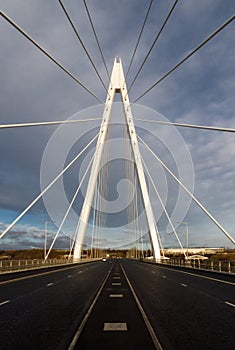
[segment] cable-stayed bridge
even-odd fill
[[[215,275],[205,271],[201,272],[184,269],[171,269],[164,265],[164,244],[158,228],[159,217],[164,214],[167,224],[187,261],[188,255],[176,230],[179,222],[185,224],[188,240],[188,223],[183,221],[191,200],[233,246],[234,238],[194,194],[192,183],[185,184],[180,173],[176,175],[148,142],[147,130],[136,126],[136,120],[144,123],[228,133],[235,133],[233,128],[169,122],[165,120],[146,119],[147,110],[136,107],[136,103],[187,61],[211,40],[233,22],[234,15],[229,18],[187,54],[158,80],[147,88],[133,101],[129,101],[129,93],[175,9],[178,1],[174,2],[132,82],[127,87],[126,82],[134,60],[153,2],[150,1],[125,77],[120,57],[116,57],[110,75],[86,1],[84,3],[109,82],[107,88],[64,4],[59,0],[60,6],[92,66],[106,93],[105,103],[91,90],[5,13],[1,11],[2,17],[42,53],[92,97],[102,104],[94,116],[68,120],[7,124],[0,125],[1,130],[62,124],[60,128],[48,144],[41,167],[41,191],[15,219],[2,230],[0,237],[3,241],[38,202],[42,199],[52,223],[56,221],[57,229],[49,248],[45,245],[45,262],[61,233],[69,237],[70,251],[74,264],[54,269],[33,271],[1,276],[2,299],[0,300],[3,347],[7,349],[24,348],[73,349],[109,348],[142,349],[167,349],[210,348],[229,349],[234,343],[234,275]],[[133,247],[140,251],[140,256],[131,256],[144,258],[145,244],[151,246],[154,264],[133,261],[111,259],[80,264],[87,235],[89,236],[89,247],[94,259],[96,249]],[[183,214],[179,216],[170,213],[158,182],[162,171],[177,184],[179,191],[187,196],[188,202],[182,204]],[[66,174],[80,160],[85,160],[76,190],[69,196],[56,190],[53,186],[62,185]],[[75,157],[68,156],[68,148],[74,145],[76,139],[71,128],[77,132],[75,125],[98,123],[91,127],[92,138],[85,127],[82,134],[89,136]],[[75,230],[66,232],[65,224],[69,217],[77,220]],[[69,142],[59,142],[64,138],[63,127],[69,126]],[[114,179],[120,184],[119,198],[115,200]],[[58,152],[61,157],[54,168],[54,155]],[[157,172],[153,172],[149,163],[157,163]],[[122,101],[115,107],[115,99],[119,95]],[[61,214],[60,222],[55,215],[56,209]],[[8,339],[12,329],[15,338]],[[80,194],[80,208],[76,202]],[[156,215],[156,207],[162,213]],[[120,183],[120,178],[125,178],[124,183]],[[187,150],[182,156],[188,157]],[[111,165],[116,160],[116,167]],[[189,163],[188,172],[192,170]],[[117,116],[116,122],[111,121]]]

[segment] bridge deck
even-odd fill
[[[32,350],[67,350],[81,325],[98,291],[101,292],[78,339],[78,345],[75,341],[74,349],[126,349],[153,349],[153,344],[129,288],[125,275],[128,278],[163,349],[172,350],[200,350],[217,349],[224,350],[233,349],[235,345],[235,275],[204,272],[181,268],[174,268],[121,259],[117,263],[113,260],[105,262],[94,262],[86,264],[45,271],[34,271],[10,275],[7,281],[5,275],[0,277],[0,328],[1,350],[13,350],[17,349]],[[117,326],[121,330],[112,330]]]
[[[75,348],[76,349],[88,349],[119,350],[144,349],[149,350],[156,349],[144,322],[143,318],[138,308],[121,267],[119,263],[116,262],[113,267],[107,281],[104,286],[97,302],[94,307],[92,313],[87,322]]]

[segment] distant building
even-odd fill
[[[188,255],[196,255],[194,254],[203,255],[210,255],[218,253],[221,253],[225,251],[225,248],[210,248],[196,247],[194,248],[187,248],[189,249],[184,248],[183,250],[179,248],[173,248],[163,249],[164,255],[169,256],[177,256],[182,255],[183,251],[185,254],[188,252]]]

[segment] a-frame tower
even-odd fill
[[[127,90],[122,66],[120,58],[115,58],[105,105],[98,139],[94,156],[92,167],[85,198],[80,216],[74,249],[74,259],[80,259],[81,257],[83,243],[89,218],[91,208],[94,196],[100,166],[109,124],[112,106],[115,94],[118,93],[121,95],[128,132],[130,138],[132,149],[140,186],[149,232],[153,250],[154,257],[156,260],[160,259],[160,250],[158,236],[159,235],[155,221],[153,212],[149,197],[146,181],[144,173],[136,134]]]

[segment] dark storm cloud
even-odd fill
[[[2,18],[0,22],[1,66],[1,106],[0,119],[1,123],[33,122],[48,120],[64,120],[73,114],[98,102],[86,92],[35,48]],[[159,111],[172,121],[229,127],[235,127],[234,114],[235,105],[234,96],[234,24],[232,23],[207,45],[139,102]],[[233,2],[217,0],[179,1],[174,12],[130,94],[131,99],[135,98],[153,83],[234,13]],[[1,9],[43,46],[103,100],[106,94],[85,55],[59,5],[59,1],[25,0],[20,2],[0,0]],[[231,213],[234,209],[234,181],[235,177],[234,158],[234,135],[180,129],[182,134],[191,151],[196,175],[195,191],[197,196],[221,219],[228,230],[232,231],[234,223]],[[41,161],[46,144],[55,129],[55,126],[8,130],[0,130],[1,167],[0,172],[0,209],[12,210],[12,220],[14,212],[23,210],[40,191],[39,176]],[[113,0],[87,1],[110,72],[115,56],[120,56],[126,71],[147,7],[147,2],[141,1]],[[129,79],[131,81],[173,3],[171,0],[154,2],[153,7],[140,44]],[[69,0],[64,2],[103,78],[107,82],[105,71],[82,2]],[[171,196],[168,200],[169,208],[173,206],[174,189]],[[204,222],[197,210],[194,215]],[[43,206],[39,205],[35,210],[41,211]],[[202,239],[199,234],[198,243]],[[68,179],[71,181],[76,174]],[[152,131],[158,130],[153,126]],[[1,221],[8,221],[2,217]]]

